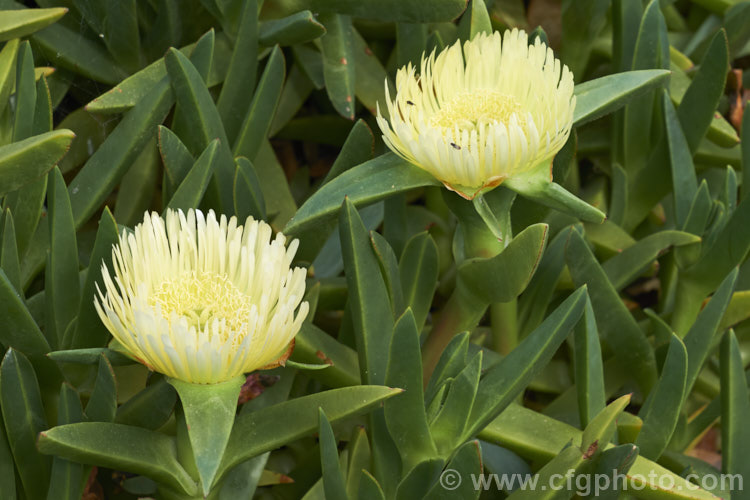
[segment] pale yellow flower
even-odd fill
[[[299,244],[296,239],[286,248],[284,235],[278,233],[274,239],[269,224],[248,218],[243,227],[222,214],[219,221],[211,210],[206,217],[201,211],[192,209],[187,212],[167,210],[166,219],[155,213],[147,213],[131,235],[124,230],[113,250],[113,276],[103,264],[102,271],[106,294],[100,290],[95,305],[101,319],[117,341],[135,358],[153,370],[190,383],[209,384],[222,382],[273,363],[285,354],[308,312],[308,303],[302,301],[305,290],[305,269],[289,267]]]
[[[392,101],[386,84],[386,102],[389,120],[384,119],[378,106],[377,120],[387,146],[401,157],[429,172],[451,189],[468,198],[473,198],[481,191],[501,184],[504,180],[549,162],[565,143],[570,133],[575,104],[573,75],[539,39],[529,46],[526,32],[515,29],[504,33],[479,34],[462,46],[459,41],[437,55],[423,56],[419,70],[410,64],[398,71],[396,78],[396,96]]]

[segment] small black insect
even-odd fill
[[[461,146],[458,145],[452,142],[450,143],[453,148],[457,150],[461,150]]]
[[[405,102],[409,105],[413,106],[415,105],[412,101],[408,100]]]

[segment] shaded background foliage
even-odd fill
[[[469,473],[577,473],[628,471],[633,476],[655,470],[676,482],[690,474],[713,478],[721,472],[750,476],[747,376],[750,323],[750,273],[745,259],[750,244],[749,139],[740,142],[750,57],[750,2],[727,0],[530,0],[339,1],[329,0],[50,0],[23,3],[0,0],[0,322],[0,342],[5,353],[0,372],[0,498],[133,498],[139,495],[188,496],[196,475],[189,469],[176,394],[162,378],[108,347],[109,335],[96,317],[92,301],[101,261],[107,262],[118,232],[138,222],[146,209],[203,207],[263,219],[301,240],[299,260],[310,266],[309,315],[289,367],[249,377],[215,496],[221,498],[443,498],[438,477],[444,466]],[[514,201],[506,188],[495,190],[491,204],[500,218],[511,204],[512,244],[497,256],[466,254],[472,212],[425,174],[386,152],[372,117],[398,67],[477,32],[517,26],[547,40],[577,77],[578,110],[575,132],[553,163],[554,181],[608,215],[602,224],[594,212],[568,201],[548,208],[549,200],[524,191]],[[713,485],[712,492],[662,489],[622,493],[638,498],[745,498],[750,494]],[[437,352],[424,351],[429,374],[423,391],[420,340],[441,327],[457,334],[438,363]],[[486,497],[570,498],[574,492],[492,491]],[[468,480],[450,498],[477,498]],[[596,79],[633,70],[651,70],[612,80]],[[403,394],[359,383],[407,388]]]

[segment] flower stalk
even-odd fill
[[[461,245],[453,249],[462,253],[463,260],[473,258],[491,258],[502,252],[512,240],[510,212],[516,193],[506,189],[500,188],[477,196],[470,202],[448,191],[444,191],[444,198],[450,209],[458,219],[458,226],[456,231],[460,232]],[[441,313],[435,327],[431,330],[423,347],[423,364],[424,380],[428,381],[444,349],[456,334],[472,329],[477,325],[489,305],[481,301],[458,284]],[[506,334],[505,329],[500,329],[495,337],[495,345],[502,342],[513,344],[513,340],[496,338]],[[501,308],[503,314],[511,314],[506,306]]]
[[[269,224],[248,218],[243,227],[235,218],[217,217],[211,210],[206,217],[200,210],[178,211],[167,210],[165,219],[155,213],[147,214],[131,235],[124,231],[114,248],[112,273],[103,265],[104,292],[100,291],[95,304],[98,314],[124,352],[153,370],[164,374],[178,393],[182,408],[178,415],[178,456],[186,471],[194,477],[205,499],[212,492],[235,419],[238,397],[247,372],[282,365],[291,353],[296,335],[308,311],[308,303],[303,301],[306,270],[290,267],[298,244],[296,240],[286,247],[284,235],[278,233],[274,239]]]
[[[495,257],[509,245],[512,237],[510,211],[516,191],[531,195],[556,191],[551,187],[550,166],[553,158],[566,142],[571,131],[575,103],[573,75],[538,36],[531,45],[525,31],[509,30],[502,34],[481,32],[465,43],[458,42],[437,54],[423,54],[419,67],[409,64],[398,71],[396,79],[396,96],[392,99],[386,82],[386,108],[388,119],[378,110],[377,120],[387,146],[404,159],[429,172],[458,196],[445,196],[446,202],[460,221],[453,247],[457,265],[467,259]],[[475,326],[488,305],[469,296],[459,283],[424,345],[424,370],[427,380],[444,348],[455,334]],[[515,301],[493,307],[494,345],[502,351],[510,351],[517,341]],[[513,190],[497,189],[506,182]],[[459,197],[472,202],[462,203]]]
[[[493,342],[492,346],[494,350],[500,354],[505,355],[509,354],[518,344],[519,340],[518,335],[518,323],[517,300],[513,300],[509,302],[501,302],[495,303],[490,306],[490,322]]]
[[[207,496],[213,484],[233,426],[240,390],[245,381],[245,376],[240,376],[225,382],[209,385],[188,383],[177,379],[168,379],[168,381],[177,391],[181,401],[188,435],[203,494]]]

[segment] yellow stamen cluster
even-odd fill
[[[496,122],[509,122],[512,116],[518,114],[521,110],[521,106],[515,97],[490,89],[481,89],[473,92],[463,92],[458,94],[440,108],[433,116],[430,121],[431,125],[437,128],[443,128],[444,131],[456,128],[469,131],[478,129]]]
[[[246,327],[246,319],[250,311],[247,297],[224,275],[203,272],[199,275],[195,271],[187,273],[173,280],[166,281],[157,288],[149,299],[150,304],[160,310],[165,319],[169,319],[169,314],[174,313],[187,319],[189,325],[194,326],[199,329],[204,329],[210,320],[215,317],[224,318],[229,329],[240,332]]]

